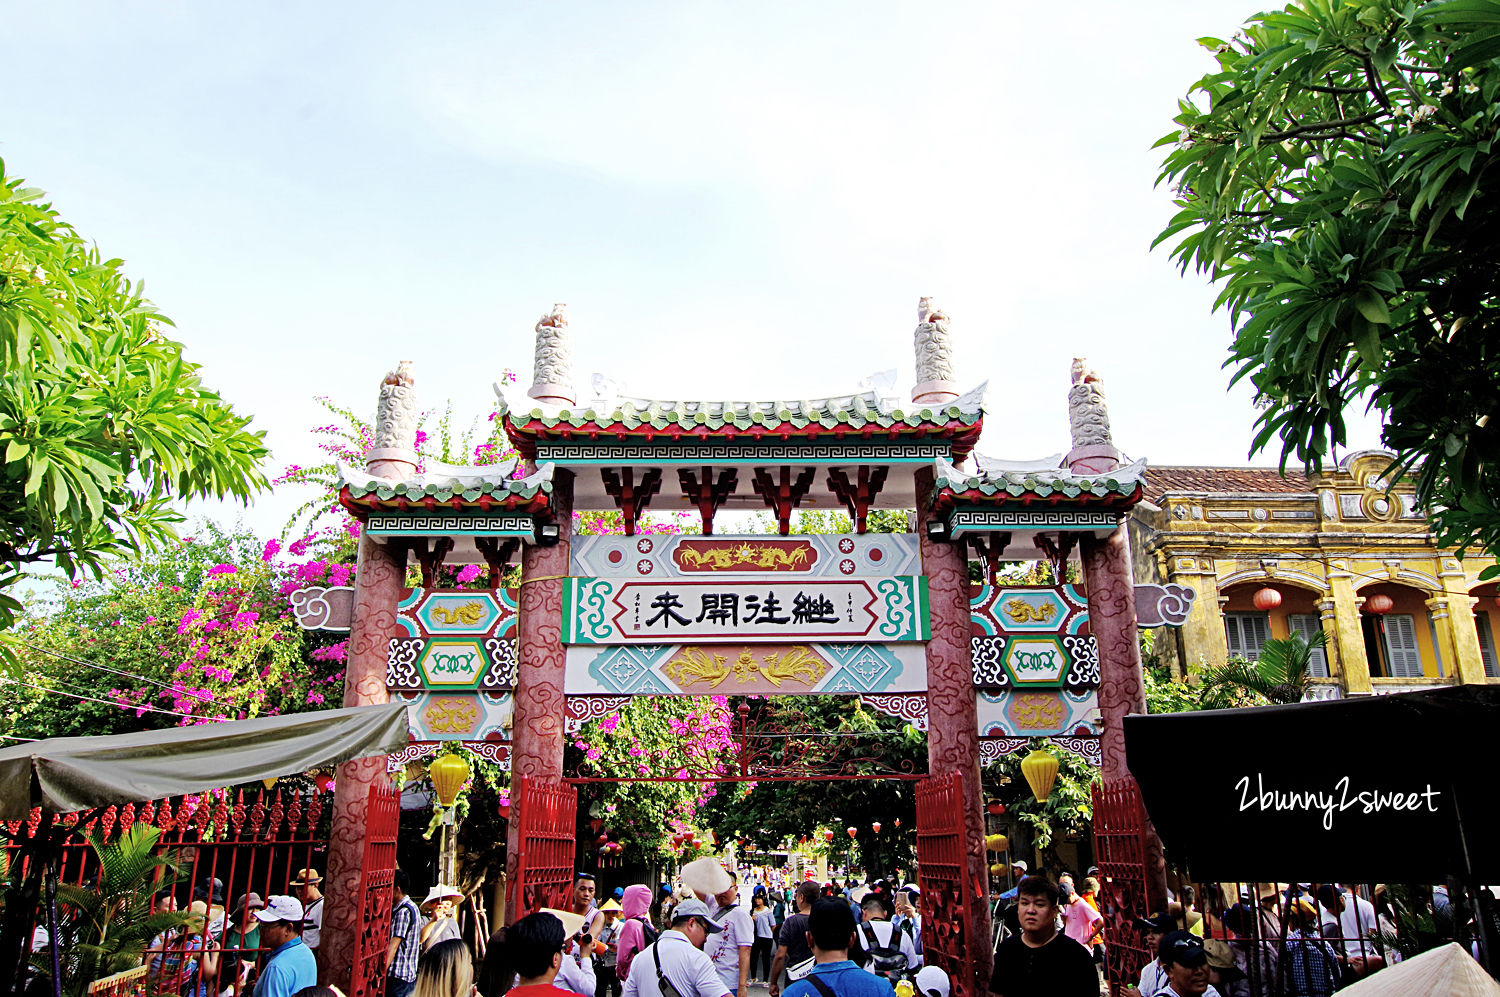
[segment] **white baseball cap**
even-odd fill
[[[915,979],[915,986],[921,997],[949,997],[951,987],[949,977],[943,970],[936,966],[924,966],[917,973]]]
[[[257,920],[264,923],[269,923],[278,921],[295,922],[300,923],[305,918],[305,914],[302,903],[293,897],[282,895],[272,895],[268,900],[264,909],[255,911],[254,915]]]

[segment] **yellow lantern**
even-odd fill
[[[461,757],[454,754],[445,754],[433,761],[429,767],[429,772],[440,803],[444,808],[452,806],[464,782],[468,780],[470,773],[469,764]]]
[[[1045,750],[1039,749],[1031,751],[1021,763],[1022,773],[1038,801],[1044,801],[1050,796],[1059,767],[1058,757]]]
[[[1005,834],[989,834],[985,839],[986,849],[991,852],[1003,852],[1008,846],[1008,840]]]
[[[989,866],[990,873],[995,876],[1000,876],[1004,875],[1006,868],[1003,863],[994,863]]]
[[[263,785],[266,790],[272,789],[278,781],[278,777],[269,777],[261,780]]]

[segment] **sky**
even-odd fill
[[[1172,214],[1169,191],[1154,186],[1177,101],[1214,64],[1195,38],[1228,35],[1258,8],[1246,0],[1076,0],[1072,3],[525,3],[196,4],[185,2],[11,4],[0,48],[0,152],[9,172],[47,190],[60,213],[145,285],[206,381],[266,431],[275,469],[317,461],[309,428],[330,421],[316,395],[372,414],[381,377],[400,360],[412,360],[424,406],[452,404],[462,423],[490,410],[493,383],[509,368],[529,386],[534,322],[556,302],[568,303],[579,388],[597,370],[646,398],[799,398],[851,392],[867,374],[896,367],[903,398],[914,382],[912,339],[918,297],[931,295],[949,315],[962,383],[990,382],[981,453],[1026,460],[1067,449],[1066,394],[1071,358],[1085,356],[1103,379],[1118,447],[1155,463],[1245,464],[1255,415],[1247,389],[1227,390],[1228,317],[1211,311],[1214,289],[1149,245]],[[194,507],[274,533],[307,494],[281,489],[245,509]],[[1375,423],[1356,422],[1352,449],[1376,445]]]

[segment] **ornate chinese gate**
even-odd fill
[[[975,955],[970,940],[974,938],[971,907],[984,884],[971,884],[968,869],[969,851],[966,838],[965,805],[961,774],[934,775],[916,785],[917,855],[922,902],[924,962],[942,967],[954,984],[954,997],[979,997],[987,991],[988,981],[975,980]]]
[[[573,786],[541,780],[525,775],[517,775],[512,790],[512,805],[519,821],[517,854],[509,861],[513,872],[507,895],[506,916],[512,921],[522,914],[543,907],[567,908],[571,899],[569,894],[573,879],[576,832],[577,789]]]
[[[350,997],[379,997],[385,992],[393,899],[393,885],[400,811],[399,790],[374,785],[369,792],[366,815],[365,857],[358,896],[361,915],[355,941],[353,971],[350,981]]]
[[[408,364],[386,376],[366,471],[341,468],[340,501],[363,525],[357,592],[352,593],[346,704],[407,699],[416,741],[465,740],[513,767],[509,915],[564,898],[572,870],[576,792],[561,784],[566,727],[638,695],[856,695],[927,730],[930,780],[919,797],[924,876],[935,884],[932,948],[953,961],[964,997],[982,993],[989,961],[982,813],[977,810],[981,748],[992,758],[1042,737],[1100,759],[1108,774],[1124,765],[1117,720],[1143,705],[1124,515],[1142,497],[1144,462],[1127,463],[1113,446],[1099,380],[1076,360],[1068,400],[1072,450],[1041,461],[993,462],[974,452],[983,427],[984,387],[959,391],[947,317],[923,298],[915,331],[917,382],[907,399],[881,374],[846,395],[771,401],[683,401],[624,397],[609,380],[596,378],[593,397],[575,390],[567,312],[560,305],[536,324],[534,383],[523,399],[502,396],[494,416],[522,461],[466,468],[433,463],[418,472],[416,398]],[[803,778],[812,759],[830,780],[868,767],[856,743],[835,751],[812,744],[789,766],[786,743],[769,752],[744,736],[735,772],[739,779]],[[1075,548],[1082,554],[1090,592],[1003,585],[995,574],[1001,560],[1049,559],[1057,578]],[[700,537],[636,535],[653,499],[675,506],[674,491],[703,517]],[[847,509],[853,533],[791,536],[793,513],[806,506]],[[780,536],[723,536],[713,530],[716,513],[769,509]],[[364,786],[380,775],[351,764],[338,774],[340,821],[357,825]],[[618,509],[626,536],[573,536],[574,512]],[[438,589],[444,570],[462,564],[488,568],[487,591]],[[334,959],[352,948],[353,913],[329,921],[323,942]],[[878,509],[914,512],[906,533],[870,534],[868,515]],[[975,603],[968,588],[974,553],[989,563],[989,584]],[[326,597],[302,600],[307,619],[329,628],[333,607]],[[340,869],[358,866],[358,837],[337,835]],[[522,579],[515,597],[500,591],[501,580],[519,552]],[[408,556],[422,567],[421,588],[400,589]]]
[[[1144,937],[1135,920],[1149,914],[1148,860],[1150,856],[1149,826],[1136,781],[1128,777],[1093,785],[1093,822],[1096,860],[1100,869],[1107,959],[1106,978],[1112,994],[1118,995],[1138,980],[1140,969],[1155,955],[1147,953]]]

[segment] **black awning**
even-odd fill
[[[1259,708],[1127,717],[1124,721],[1128,766],[1139,784],[1145,805],[1173,863],[1185,863],[1194,879],[1225,881],[1441,882],[1448,874],[1500,882],[1500,768],[1500,687],[1468,685],[1421,692]]]

